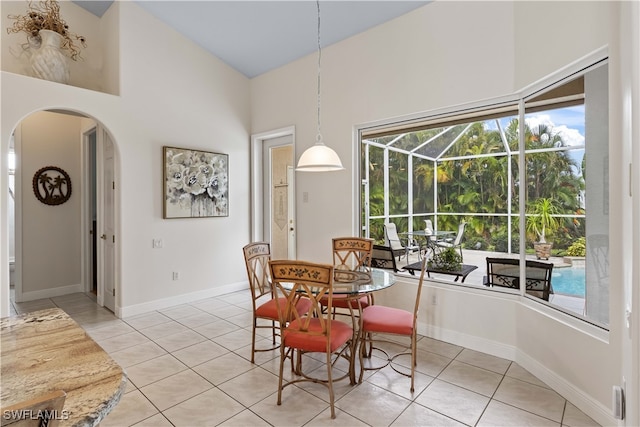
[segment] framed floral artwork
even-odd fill
[[[228,155],[211,152],[164,146],[163,150],[164,172],[164,193],[163,218],[171,218],[219,217],[228,216]]]

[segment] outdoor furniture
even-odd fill
[[[433,256],[439,249],[437,242],[450,236],[456,233],[452,231],[440,230],[436,231],[432,230],[430,233],[425,230],[415,230],[413,231],[400,233],[400,235],[404,235],[412,237],[417,237],[424,240],[424,245],[417,244],[421,249],[421,255],[424,251],[424,257],[428,257],[428,253],[430,249]],[[413,239],[415,241],[421,241]]]
[[[353,372],[355,335],[353,329],[349,324],[331,318],[334,284],[334,269],[333,265],[319,264],[296,260],[273,260],[269,263],[273,283],[284,296],[285,305],[281,299],[277,299],[281,325],[282,341],[280,353],[279,378],[277,404],[282,405],[282,390],[289,385],[307,381],[323,384],[328,388],[331,419],[335,416],[332,366],[341,358],[347,359],[349,366],[348,372],[334,380],[346,378]],[[311,376],[300,369],[302,354],[312,352],[325,354],[326,377]],[[284,382],[284,363],[287,358],[292,358],[297,355],[296,376]],[[296,303],[299,298],[308,298],[312,303],[306,312],[301,313],[296,310]],[[327,297],[327,313],[322,313],[320,299]],[[295,388],[293,394],[306,393],[302,390]]]
[[[434,273],[455,276],[454,281],[457,282],[461,278],[460,282],[463,283],[468,275],[473,271],[477,269],[478,267],[474,265],[462,264],[460,270],[444,270],[439,268],[433,267],[427,267],[426,272],[428,277],[431,278],[430,273]],[[415,271],[422,269],[422,262],[420,261],[407,265],[402,268],[407,271],[412,275],[414,275]]]
[[[243,248],[243,252],[245,260],[245,264],[252,296],[253,321],[252,336],[251,363],[255,363],[254,357],[256,352],[262,352],[276,350],[279,346],[276,341],[280,326],[278,323],[279,319],[275,297],[270,281],[270,273],[268,264],[270,260],[270,247],[269,243],[263,242],[255,242],[247,245]],[[256,349],[256,329],[271,329],[272,337],[272,347],[268,348]],[[309,300],[304,299],[297,301],[297,308],[299,312],[306,312],[311,304]],[[268,324],[261,324],[259,319],[268,322]],[[282,304],[286,303],[283,298]]]
[[[486,258],[487,264],[487,276],[485,286],[491,287],[496,286],[516,289],[520,289],[520,260],[513,258],[490,258]],[[553,264],[530,260],[526,260],[526,273],[525,281],[526,293],[548,301],[551,294],[553,294],[553,289],[551,283]]]
[[[416,295],[413,312],[401,309],[379,305],[373,305],[364,309],[361,316],[359,360],[360,364],[359,384],[362,382],[364,370],[377,370],[389,365],[394,371],[411,378],[410,391],[414,393],[414,374],[417,363],[416,356],[417,318],[427,259],[423,259],[421,273]],[[388,351],[376,346],[380,343],[397,345],[399,343],[386,337],[389,335],[402,336],[410,338],[409,350],[391,356]],[[385,365],[374,367],[366,367],[364,361],[365,354],[370,361],[374,360],[372,354],[374,350],[384,354],[386,361]],[[401,369],[393,363],[396,358],[403,355],[411,355],[409,373]],[[371,349],[368,353],[367,346]]]
[[[467,223],[463,221],[459,225],[457,234],[455,239],[445,239],[437,241],[437,245],[441,247],[447,248],[451,247],[458,248],[462,257],[462,248],[461,244],[464,234],[465,228]]]
[[[403,244],[398,235],[397,229],[395,223],[385,223],[384,225],[385,241],[387,245],[391,247],[394,254],[400,261],[402,255],[406,255],[408,259],[409,253],[417,251],[420,255],[420,246],[413,240],[409,238],[406,239],[407,243]]]
[[[374,245],[373,247],[371,259],[371,267],[375,268],[379,268],[392,270],[395,272],[399,271],[397,267],[395,257],[392,250],[389,246],[378,245]]]

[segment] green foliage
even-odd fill
[[[567,256],[582,257],[586,256],[586,237],[579,237],[574,243],[570,245],[566,252]]]
[[[560,224],[558,218],[554,216],[561,212],[552,198],[538,198],[530,206],[526,222],[526,228],[528,233],[539,236],[539,243],[546,243],[546,234],[554,234]]]
[[[457,249],[449,247],[443,250],[438,251],[433,255],[432,259],[428,261],[428,267],[433,268],[437,268],[450,271],[460,270],[462,262],[462,257]]]
[[[439,230],[455,230],[462,219],[468,222],[464,240],[466,248],[474,248],[479,242],[482,249],[508,251],[506,214],[512,209],[512,250],[517,252],[519,235],[526,232],[518,228],[519,186],[526,185],[525,197],[529,202],[541,199],[552,200],[554,210],[539,220],[551,220],[544,224],[526,220],[527,231],[532,239],[536,240],[544,229],[545,237],[553,234],[554,248],[565,249],[577,238],[584,235],[584,221],[579,218],[563,218],[554,215],[584,214],[577,196],[584,188],[584,177],[575,172],[581,169],[568,152],[556,150],[566,145],[558,131],[548,126],[525,127],[524,142],[527,150],[536,150],[524,156],[526,171],[523,182],[519,176],[519,154],[514,154],[510,161],[504,146],[504,139],[513,153],[518,152],[519,123],[516,116],[499,119],[503,124],[503,133],[483,121],[374,138],[377,145],[369,145],[370,159],[363,167],[367,167],[369,182],[369,207],[371,216],[385,216],[384,146],[410,151],[419,146],[417,153],[438,159],[437,163],[417,156],[410,157],[406,153],[389,151],[387,210],[400,231],[406,231],[409,224],[409,215],[414,213],[413,229],[422,229],[424,218],[431,217]],[[381,223],[372,218],[369,223],[371,238],[383,240]],[[409,202],[407,195],[410,180],[413,193],[412,212],[407,211]],[[456,214],[466,212],[480,214],[465,217]],[[412,177],[408,176],[409,158],[412,162]],[[438,183],[434,199],[434,181]],[[528,208],[527,219],[533,214]],[[509,195],[512,207],[508,206]],[[512,178],[509,186],[509,172]],[[437,218],[432,214],[437,211]]]

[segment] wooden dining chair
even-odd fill
[[[271,257],[269,243],[263,242],[255,242],[244,246],[243,250],[247,274],[252,296],[253,319],[252,336],[251,363],[255,363],[255,352],[271,351],[278,348],[276,341],[276,336],[279,335],[280,321],[277,310],[276,297],[274,290],[271,284],[269,264]],[[256,349],[256,331],[259,329],[271,329],[273,346],[269,348]],[[299,312],[306,312],[310,306],[310,302],[306,299],[302,299],[297,302]]]
[[[282,325],[281,336],[279,379],[277,404],[282,405],[282,390],[289,385],[307,381],[324,384],[328,388],[331,418],[335,417],[333,382],[351,376],[354,370],[354,339],[353,328],[348,324],[332,318],[331,313],[333,298],[334,266],[294,260],[273,260],[269,262],[273,284],[281,294],[285,296],[285,304],[282,304],[282,299],[278,299],[278,309]],[[320,378],[299,370],[291,380],[284,382],[284,363],[287,358],[294,359],[294,353],[298,354],[296,366],[300,367],[302,355],[306,353],[324,353],[326,358],[327,377]],[[342,357],[349,362],[348,372],[333,379],[333,367]],[[301,312],[296,309],[296,301],[300,298],[308,298],[311,304],[307,312]],[[327,297],[328,311],[322,314],[320,300]],[[297,392],[307,394],[303,390]],[[285,324],[286,319],[292,319]]]
[[[360,237],[338,237],[332,239],[333,258],[334,268],[337,270],[346,270],[350,271],[363,270],[371,269],[371,264],[374,241],[373,239]],[[333,300],[333,313],[335,317],[336,309],[348,309],[351,316],[354,310],[359,310],[373,304],[373,294],[367,294],[356,299],[352,298],[347,295],[334,295]],[[327,301],[325,297],[321,302],[326,311]]]
[[[0,418],[0,426],[21,427],[54,427],[58,426],[60,420],[66,418],[63,409],[66,397],[66,393],[60,389],[13,405],[1,408],[2,414]]]
[[[360,349],[360,371],[358,383],[362,382],[364,370],[377,370],[389,366],[397,372],[411,378],[410,392],[414,392],[414,385],[415,369],[417,362],[416,356],[417,328],[417,319],[427,262],[427,258],[423,258],[420,278],[418,283],[413,312],[401,309],[380,305],[373,305],[366,308],[362,312],[359,341]],[[408,337],[410,341],[409,351],[392,355],[375,345],[381,343],[397,343],[385,338],[386,334]],[[384,365],[376,367],[365,367],[364,357],[372,358],[372,351],[366,351],[367,346],[375,351],[383,352],[387,360]],[[394,359],[400,356],[409,354],[411,358],[410,374],[395,366]]]

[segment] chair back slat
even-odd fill
[[[334,267],[326,264],[319,264],[295,260],[273,260],[269,263],[273,284],[280,294],[286,296],[286,306],[282,307],[277,299],[278,311],[282,327],[287,331],[291,330],[290,324],[294,324],[296,333],[321,336],[330,336],[330,316],[322,313],[321,299],[324,300],[327,313],[331,311],[333,299],[333,285]],[[300,313],[295,308],[296,302],[301,298],[308,298],[311,303],[309,309],[305,312]],[[318,320],[321,328],[313,330],[309,329],[313,318]]]
[[[352,271],[371,267],[371,261],[374,239],[359,237],[339,237],[333,239],[333,260],[335,269]]]
[[[269,262],[271,258],[269,243],[263,242],[257,242],[246,245],[243,250],[249,283],[253,298],[254,308],[257,300],[268,294],[273,298],[273,290],[270,283],[270,277]]]

